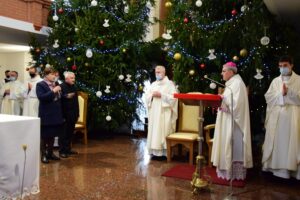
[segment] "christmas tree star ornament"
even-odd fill
[[[126,77],[125,82],[129,83],[129,82],[133,81],[131,79],[132,76],[129,74],[126,75],[127,79]]]
[[[110,86],[108,85],[106,85],[106,88],[104,92],[108,94],[109,92],[110,94]]]
[[[54,42],[53,47],[54,48],[58,48],[59,47],[58,40],[57,38]]]
[[[163,33],[162,36],[164,39],[168,40],[172,39],[171,32],[171,30],[167,30],[167,33]]]

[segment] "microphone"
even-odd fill
[[[221,86],[225,87],[227,86],[217,81],[210,78],[206,75],[204,75],[204,78],[209,80]]]

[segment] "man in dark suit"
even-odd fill
[[[71,150],[71,147],[72,137],[74,133],[75,125],[78,119],[79,115],[79,106],[78,99],[77,90],[75,86],[75,74],[72,72],[65,72],[64,75],[65,77],[65,81],[60,85],[62,89],[62,105],[63,115],[65,119],[65,131],[63,135],[59,138],[59,144],[60,148],[59,152],[61,157],[67,157],[71,155],[78,154],[78,152],[74,151]]]

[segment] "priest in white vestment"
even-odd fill
[[[293,59],[289,56],[284,56],[280,58],[279,67],[281,75],[274,79],[265,95],[265,97],[267,104],[267,108],[265,126],[266,130],[265,139],[263,147],[263,155],[262,162],[264,171],[269,171],[273,173],[273,175],[283,178],[288,178],[293,177],[300,180],[300,101],[300,76],[292,71],[293,65]]]
[[[1,113],[3,114],[20,115],[21,115],[21,111],[23,98],[23,94],[25,90],[24,86],[21,82],[17,80],[19,74],[15,71],[11,71],[10,74],[10,81],[4,84],[1,89],[0,91],[0,95],[2,99],[1,109]]]
[[[43,80],[39,75],[36,68],[34,67],[30,67],[29,70],[29,74],[30,78],[26,81],[24,87],[27,88],[24,93],[23,112],[23,116],[27,116],[38,117],[38,113],[39,101],[36,94],[36,84],[41,81]]]
[[[211,157],[211,161],[216,168],[218,177],[228,180],[231,179],[244,180],[246,177],[246,169],[253,167],[251,142],[250,121],[248,98],[247,89],[241,77],[237,73],[237,69],[236,64],[232,62],[227,62],[223,67],[222,72],[223,80],[226,80],[224,93],[222,95],[222,103],[218,111],[215,128],[212,151]],[[232,122],[232,106],[233,108],[233,125]],[[230,100],[233,96],[233,102]]]
[[[166,156],[167,152],[166,137],[175,131],[176,127],[177,114],[178,100],[173,97],[173,94],[177,92],[175,84],[171,81],[165,75],[165,67],[161,66],[157,66],[155,69],[156,81],[151,84],[150,89],[146,93],[146,101],[148,112],[148,125],[147,148],[149,154],[155,156]]]

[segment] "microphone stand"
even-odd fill
[[[231,88],[221,83],[210,78],[209,79],[207,75],[205,75],[204,78],[209,80],[215,83],[224,87],[224,88],[228,88],[230,90],[231,98],[231,149],[231,155],[230,172],[230,192],[224,199],[224,200],[228,200],[237,199],[233,197],[233,188],[232,184],[233,180],[233,141],[234,125],[233,108],[233,92]]]

